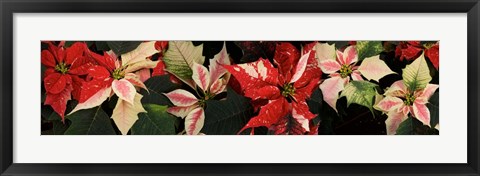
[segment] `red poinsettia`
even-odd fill
[[[79,42],[74,43],[73,45],[67,48],[63,47],[64,42],[62,42],[57,46],[51,42],[50,42],[47,50],[43,50],[41,53],[41,62],[46,68],[44,76],[44,86],[46,90],[46,95],[45,105],[50,105],[57,114],[64,120],[64,116],[68,99],[70,101],[72,94],[75,100],[80,100],[80,93],[82,84],[84,81],[80,76],[87,74],[87,69],[93,65],[89,58],[86,57],[84,52],[87,47],[85,43]]]
[[[409,41],[407,42],[401,42],[397,45],[395,53],[396,57],[400,57],[400,60],[403,61],[403,59],[410,61],[416,58],[418,58],[422,51],[425,51],[425,56],[429,58],[432,63],[437,70],[439,69],[439,42],[437,42],[433,44],[428,44],[422,45],[420,41]]]
[[[303,56],[294,46],[289,43],[279,43],[276,47],[274,58],[275,67],[266,59],[261,58],[254,62],[229,66],[225,65],[225,67],[238,81],[241,87],[242,93],[247,97],[251,98],[260,109],[259,114],[251,119],[241,131],[250,128],[265,126],[276,134],[303,134],[309,131],[316,131],[316,129],[310,129],[310,120],[317,116],[310,112],[306,101],[310,96],[314,89],[318,86],[320,79],[321,71],[315,58],[315,52],[312,51],[313,46],[304,47]],[[263,102],[260,106],[258,102]]]

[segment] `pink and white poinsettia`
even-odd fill
[[[316,47],[316,52],[320,67],[324,73],[329,74],[329,77],[321,83],[319,87],[322,91],[324,100],[337,112],[336,103],[339,97],[339,94],[351,80],[358,81],[363,80],[363,76],[369,80],[379,81],[379,79],[389,74],[395,73],[380,59],[378,55],[373,57],[365,58],[360,66],[356,66],[358,59],[357,51],[355,45],[346,47],[344,51],[335,50],[335,46],[324,43],[317,43]]]
[[[221,66],[224,65],[230,65],[230,60],[225,45],[219,54],[215,55],[213,59],[210,59],[209,69],[198,63],[193,63],[192,70],[192,78],[195,83],[195,87],[198,87],[197,93],[199,98],[193,94],[183,89],[177,89],[164,95],[172,102],[174,106],[167,109],[167,112],[178,117],[185,118],[185,133],[188,135],[194,135],[201,134],[200,131],[204,124],[205,117],[204,110],[206,101],[211,99],[220,93],[225,91],[228,80],[227,70]]]
[[[147,68],[154,68],[158,61],[152,61],[146,58],[158,52],[154,47],[154,42],[146,42],[141,44],[134,50],[121,56],[121,60],[111,51],[104,53],[103,56],[87,50],[89,56],[99,64],[88,68],[87,80],[83,84],[80,99],[78,104],[70,114],[79,110],[92,108],[100,105],[115,93],[119,97],[117,104],[113,111],[112,118],[123,135],[125,136],[138,118],[137,114],[141,112],[146,112],[143,107],[140,101],[142,95],[138,93],[136,87],[142,88],[147,90],[140,78],[135,72]]]
[[[409,91],[403,80],[399,80],[392,84],[392,86],[383,95],[387,96],[377,103],[374,107],[379,110],[387,113],[388,117],[386,121],[387,134],[395,134],[398,127],[399,127],[400,123],[407,119],[409,114],[416,118],[420,121],[425,125],[430,126],[430,112],[426,105],[426,104],[430,98],[438,88],[439,86],[435,84],[427,84],[425,88],[419,90],[413,91]]]

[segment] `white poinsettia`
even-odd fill
[[[230,65],[230,60],[224,44],[224,46],[221,51],[210,60],[209,70],[200,63],[194,62],[191,68],[192,72],[192,76],[191,78],[195,84],[201,91],[197,91],[198,98],[194,94],[182,89],[177,89],[164,95],[173,103],[174,107],[167,108],[169,109],[166,111],[178,117],[185,118],[185,131],[187,135],[195,135],[200,134],[200,130],[203,128],[205,118],[204,109],[206,101],[212,99],[218,94],[225,91],[228,80],[227,71],[220,65]]]
[[[416,118],[425,125],[430,126],[430,112],[426,105],[431,97],[439,87],[437,84],[428,84],[432,79],[430,75],[428,66],[423,54],[403,70],[403,80],[396,81],[385,92],[385,97],[374,106],[375,109],[385,112],[388,117],[386,121],[387,134],[396,134],[396,131],[400,124],[402,122],[407,119],[409,114]]]
[[[329,45],[326,43],[318,43],[315,47],[319,65],[323,73],[329,74],[329,78],[325,79],[319,86],[322,91],[324,100],[337,112],[336,103],[339,97],[339,93],[342,92],[351,79],[355,81],[361,81],[364,77],[370,80],[380,81],[379,79],[389,74],[395,73],[380,59],[378,55],[364,59],[361,64],[357,67],[358,59],[358,55],[355,46],[348,46],[343,52],[336,50],[334,45]]]

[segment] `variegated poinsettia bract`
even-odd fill
[[[258,115],[251,118],[241,131],[249,128],[253,128],[263,126],[269,128],[276,134],[302,134],[317,129],[310,129],[310,124],[311,120],[317,116],[310,112],[306,100],[318,85],[320,80],[321,71],[315,58],[315,53],[311,48],[304,48],[302,53],[290,43],[281,43],[276,46],[274,57],[274,65],[269,60],[261,58],[257,61],[249,63],[226,66],[225,67],[240,83],[242,92],[245,96],[251,98],[260,110]],[[292,124],[285,123],[285,118],[293,118]],[[288,124],[293,129],[286,129]]]

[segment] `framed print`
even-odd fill
[[[0,175],[213,175],[432,175],[478,175],[478,1],[358,1],[275,1],[265,0],[252,2],[234,1],[87,1],[2,1],[2,48],[1,138]]]

